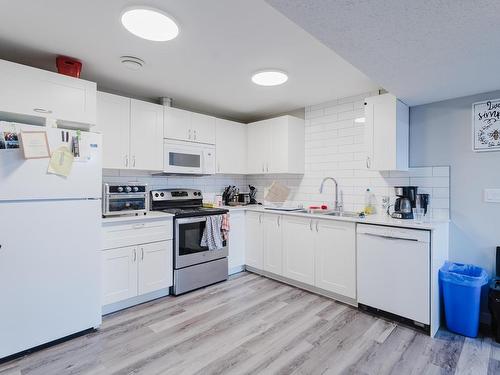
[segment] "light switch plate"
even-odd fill
[[[484,189],[484,201],[488,203],[500,203],[500,189]]]

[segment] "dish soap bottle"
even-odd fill
[[[364,211],[365,215],[369,215],[374,214],[376,213],[375,198],[374,194],[371,192],[369,188],[368,188],[365,193],[365,202]]]

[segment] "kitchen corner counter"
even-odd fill
[[[394,219],[385,215],[370,215],[360,218],[332,216],[321,214],[310,214],[302,212],[286,211],[282,211],[267,209],[263,206],[259,205],[249,205],[247,206],[223,206],[222,208],[228,209],[230,212],[235,211],[248,211],[272,214],[296,216],[320,220],[330,220],[359,223],[379,225],[406,228],[425,230],[434,230],[448,225],[450,221],[448,220],[438,220],[420,223],[417,223],[413,220],[402,220]]]
[[[102,224],[116,223],[121,222],[125,223],[126,222],[132,222],[145,221],[152,220],[167,219],[173,218],[174,215],[167,213],[156,211],[148,211],[146,215],[124,215],[114,216],[102,218]]]

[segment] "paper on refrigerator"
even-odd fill
[[[49,163],[47,172],[49,173],[58,175],[66,177],[70,174],[74,160],[74,157],[70,149],[66,146],[61,146],[54,151],[51,156]]]

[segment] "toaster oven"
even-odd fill
[[[108,216],[128,214],[136,214],[134,215],[146,214],[149,209],[148,203],[149,201],[149,194],[147,184],[141,183],[132,183],[118,184],[103,183],[103,196],[102,200],[103,206],[102,212],[103,216]]]

